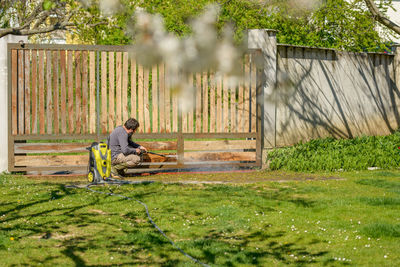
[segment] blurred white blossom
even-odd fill
[[[219,12],[219,7],[215,5],[208,5],[202,14],[191,22],[192,30],[192,34],[183,38],[174,35],[166,31],[162,17],[157,14],[150,14],[140,9],[136,11],[135,16],[136,22],[134,27],[134,31],[135,42],[132,53],[138,62],[146,67],[150,67],[156,64],[165,63],[166,69],[167,81],[172,90],[185,100],[184,110],[192,107],[192,98],[190,97],[195,89],[192,84],[188,81],[187,77],[193,73],[206,72],[211,70],[215,72],[215,79],[222,79],[223,76],[225,81],[231,87],[237,86],[242,76],[241,67],[241,57],[244,51],[241,47],[235,45],[233,38],[233,32],[232,28],[228,26],[223,29],[222,37],[218,38],[216,24]]]
[[[121,8],[120,1],[118,0],[100,0],[99,2],[99,6],[102,13],[107,16],[111,15],[117,12]]]

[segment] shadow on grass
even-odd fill
[[[143,210],[133,212],[129,212],[122,216],[116,212],[95,214],[86,210],[94,209],[98,205],[121,205],[120,198],[105,195],[87,194],[85,189],[67,189],[62,185],[50,184],[50,189],[40,195],[40,200],[18,205],[6,211],[7,215],[5,221],[13,224],[0,229],[8,231],[17,229],[22,231],[17,239],[35,238],[41,241],[40,249],[35,248],[36,254],[27,255],[28,262],[47,265],[55,265],[60,261],[60,257],[53,257],[54,253],[60,253],[67,258],[62,263],[74,266],[131,266],[135,265],[150,266],[197,266],[178,252],[148,221]],[[234,266],[242,264],[262,265],[266,260],[286,264],[305,265],[311,263],[322,263],[322,258],[328,251],[311,251],[306,246],[296,242],[290,243],[281,243],[276,240],[283,239],[290,233],[283,231],[273,231],[267,228],[262,230],[248,230],[240,234],[231,232],[228,234],[210,230],[200,237],[194,234],[183,240],[176,237],[182,229],[174,229],[173,233],[166,231],[167,236],[174,236],[177,245],[190,255],[207,264],[222,266]],[[297,206],[309,207],[314,204],[306,199],[296,198],[287,198],[292,193],[289,191],[260,195],[268,199],[292,202]],[[238,187],[217,187],[210,190],[218,193],[246,195],[255,192]],[[121,194],[129,195],[139,199],[159,193],[158,188],[148,188],[144,190],[130,191]],[[47,249],[54,248],[55,243],[59,250],[51,252],[52,256],[38,255],[37,251],[41,251],[45,254]],[[39,221],[35,224],[29,224],[20,222],[25,218]],[[63,206],[51,205],[52,201],[70,203]],[[197,216],[207,217],[207,213],[196,211]],[[121,226],[121,222],[131,222],[130,226]],[[274,210],[263,207],[264,211],[268,212]],[[259,248],[254,245],[263,243]],[[119,261],[112,260],[110,256]]]
[[[357,184],[371,186],[379,188],[386,189],[391,192],[394,192],[400,194],[400,182],[383,180],[384,179],[361,179],[356,181]]]
[[[235,266],[239,264],[248,264],[258,266],[262,266],[266,260],[281,264],[289,265],[290,264],[299,265],[322,262],[318,259],[328,253],[327,251],[312,252],[308,251],[306,247],[294,243],[281,243],[275,240],[283,239],[288,234],[284,231],[269,232],[263,231],[253,231],[247,234],[238,236],[227,236],[212,231],[203,239],[185,242],[185,247],[193,247],[202,250],[204,261],[212,265],[223,266]],[[262,246],[257,247],[253,244],[263,242]],[[234,243],[231,239],[235,239]]]

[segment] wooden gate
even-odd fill
[[[152,170],[162,168],[181,168],[233,166],[261,166],[262,131],[261,122],[260,90],[263,71],[255,63],[261,52],[253,49],[244,55],[243,66],[244,79],[238,87],[230,88],[226,80],[218,76],[212,71],[190,74],[188,79],[195,89],[195,93],[181,100],[170,86],[166,74],[166,63],[146,69],[128,56],[128,47],[113,46],[8,44],[9,87],[9,171],[34,171],[39,173],[61,171],[86,170],[88,161],[88,154],[86,148],[91,142],[104,140],[115,127],[122,124],[130,117],[136,117],[141,125],[138,132],[133,136],[136,141],[154,152],[176,156],[167,159],[151,155],[151,162],[146,162],[142,165]],[[189,109],[183,109],[183,104],[194,103]]]

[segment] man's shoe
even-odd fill
[[[120,175],[118,170],[116,168],[112,167],[111,168],[111,177],[113,178],[117,178],[115,179],[121,178],[121,175]]]
[[[124,174],[125,174],[123,170],[119,170],[114,167],[112,167],[111,170],[111,174],[112,178],[123,178]]]
[[[111,177],[115,179],[121,179],[121,178],[117,173],[111,172]]]
[[[121,176],[124,177],[126,174],[126,169],[120,169],[118,171],[117,169],[117,173]]]

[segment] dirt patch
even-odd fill
[[[75,237],[75,235],[71,233],[63,234],[59,233],[55,232],[57,233],[45,233],[38,235],[30,236],[30,238],[39,239],[48,239],[63,240],[70,239]]]
[[[94,209],[90,209],[92,210],[88,210],[88,212],[95,213],[103,215],[107,215],[109,213],[103,212],[105,211]]]

